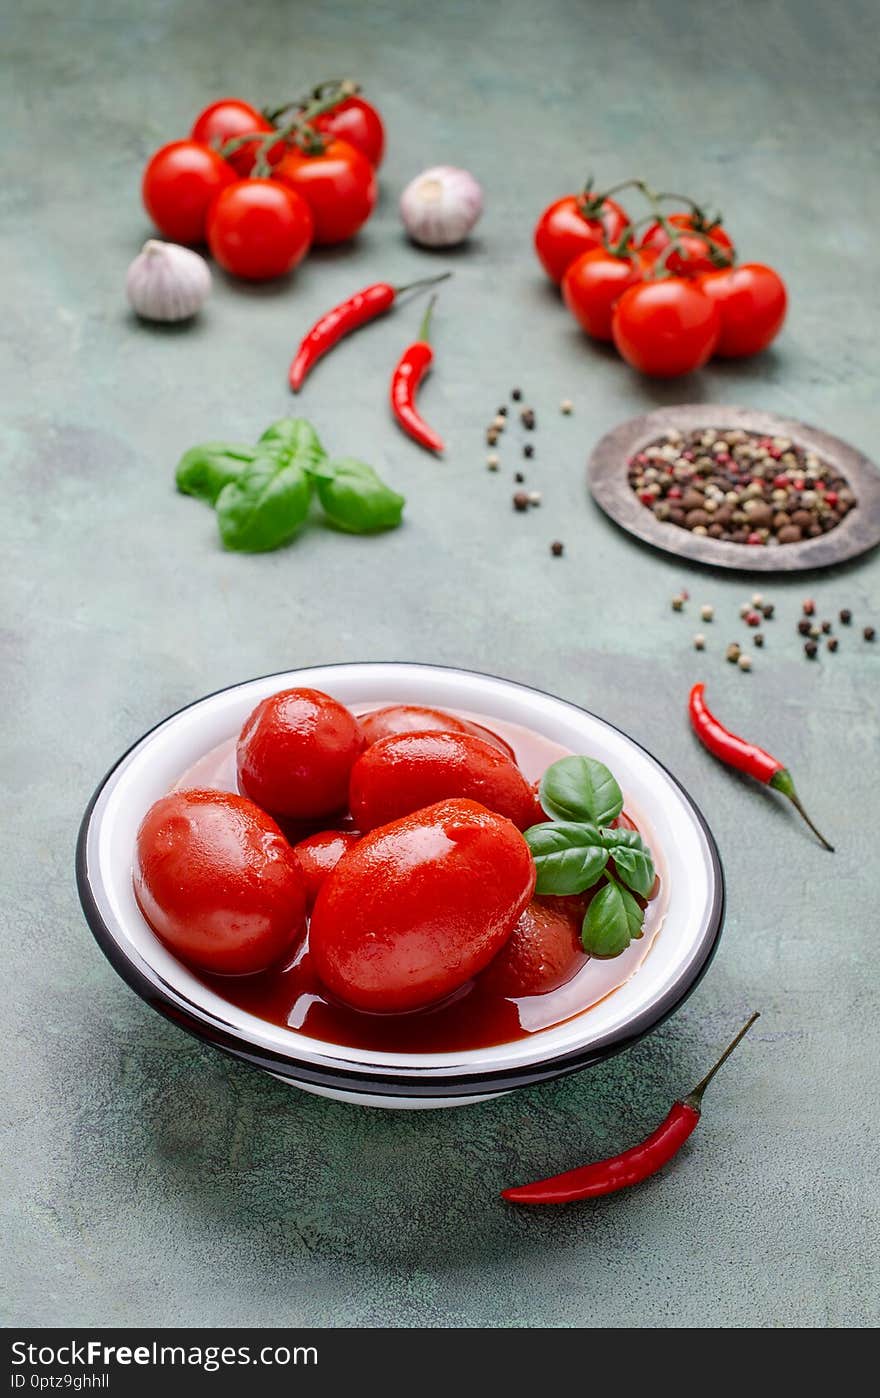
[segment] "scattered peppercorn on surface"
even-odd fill
[[[6,276],[3,457],[2,766],[14,814],[0,832],[8,907],[0,1001],[11,1049],[4,1057],[5,1121],[15,1124],[4,1196],[5,1322],[13,1327],[258,1325],[486,1327],[827,1327],[876,1325],[877,1166],[864,1144],[876,1111],[876,856],[880,657],[880,556],[802,579],[718,575],[641,546],[606,519],[585,494],[586,459],[599,437],[633,415],[693,399],[693,384],[643,380],[580,333],[535,260],[530,238],[538,213],[595,166],[608,182],[634,171],[714,198],[744,249],[784,272],[792,309],[771,352],[699,370],[699,395],[812,422],[878,456],[880,356],[870,272],[876,226],[876,58],[858,0],[826,7],[785,0],[757,8],[679,0],[583,6],[510,0],[502,7],[337,0],[308,8],[272,0],[143,0],[123,7],[45,0],[6,8],[5,205],[0,220]],[[148,728],[207,691],[294,665],[386,658],[471,667],[537,686],[603,715],[649,749],[692,793],[718,840],[727,880],[728,921],[711,968],[678,1014],[624,1053],[576,1076],[454,1112],[379,1113],[306,1095],[221,1056],[150,1011],[120,981],[92,943],[77,903],[70,864],[79,818],[101,774]],[[308,258],[288,281],[248,289],[215,270],[213,294],[190,327],[138,325],[120,305],[124,269],[149,235],[137,188],[145,158],[215,96],[295,96],[310,77],[352,70],[381,109],[388,137],[377,210],[357,241]],[[174,494],[173,468],[186,446],[219,438],[251,444],[267,422],[300,411],[340,455],[366,460],[408,503],[401,527],[379,536],[339,535],[315,522],[291,547],[259,555],[223,552],[212,513]],[[408,302],[321,361],[293,405],[284,375],[300,337],[326,309],[376,279],[400,283],[449,269],[432,335],[437,360],[418,401],[447,446],[437,462],[399,432],[386,402],[389,373],[424,309]],[[642,1137],[701,1074],[754,1006],[762,1017],[715,1083],[702,1125],[678,1159],[639,1189],[559,1211],[519,1213],[497,1199],[498,1189],[616,1153]],[[485,186],[485,216],[461,253],[423,253],[403,239],[395,202],[409,178],[436,159],[467,166]],[[823,851],[786,801],[721,766],[690,732],[686,696],[701,679],[726,723],[790,764],[806,806],[837,852]],[[834,250],[843,248],[865,281],[835,274]],[[484,437],[502,403],[510,420],[492,448]],[[733,642],[753,661],[748,673],[723,658]],[[522,512],[511,503],[516,490],[542,494]]]

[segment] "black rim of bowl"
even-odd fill
[[[686,1000],[703,977],[714,955],[723,925],[725,902],[724,875],[716,843],[702,812],[684,786],[651,752],[622,730],[599,715],[537,687],[462,667],[397,661],[361,661],[309,666],[302,669],[350,668],[359,664],[398,666],[437,670],[488,679],[562,702],[619,733],[652,760],[681,792],[706,838],[714,881],[713,896],[698,958],[655,1004],[630,1021],[623,1030],[606,1040],[536,1063],[507,1068],[477,1070],[428,1078],[413,1074],[371,1071],[369,1067],[325,1067],[255,1044],[234,1026],[217,1024],[203,1009],[176,990],[172,992],[148,961],[138,966],[122,948],[98,908],[88,872],[87,847],[94,808],[108,783],[128,756],[165,723],[201,703],[249,684],[299,672],[284,670],[223,687],[180,707],[147,730],[117,759],[96,788],[83,815],[76,846],[76,876],[79,899],[87,922],[102,952],[122,979],[151,1007],[190,1034],[237,1059],[305,1087],[387,1097],[438,1099],[494,1094],[554,1079],[596,1064],[632,1046],[670,1017]]]

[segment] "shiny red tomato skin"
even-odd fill
[[[467,733],[483,738],[515,761],[515,751],[505,740],[488,728],[445,711],[422,706],[400,704],[389,706],[358,716],[368,747],[385,737],[411,732],[433,731]]]
[[[270,133],[274,128],[262,113],[251,104],[236,98],[225,98],[210,104],[197,117],[190,134],[191,139],[218,149],[232,139],[254,132]],[[255,143],[249,143],[238,148],[227,157],[228,163],[243,177],[249,175],[253,167],[256,152]],[[279,143],[269,149],[267,154],[270,163],[277,163],[283,153],[283,144]]]
[[[377,1012],[407,1012],[444,999],[482,970],[506,941],[531,897],[535,880],[534,864],[526,843],[511,822],[469,800],[446,800],[368,833],[326,879],[316,900],[310,927],[310,953],[317,973],[330,992],[359,1009]]]
[[[612,319],[614,306],[626,290],[644,279],[645,272],[657,256],[651,251],[630,258],[614,256],[601,247],[582,254],[568,267],[562,281],[562,293],[565,304],[583,330],[593,338],[610,341],[612,337]]]
[[[310,206],[314,221],[314,242],[318,245],[333,245],[351,239],[371,215],[376,202],[377,186],[373,168],[365,156],[344,141],[331,140],[321,154],[308,154],[295,147],[289,149],[276,168],[275,177],[301,195]]]
[[[162,941],[181,959],[205,971],[228,975],[244,975],[263,971],[293,949],[305,932],[306,883],[297,859],[278,827],[266,814],[241,796],[214,790],[193,790],[171,793],[151,806],[137,834],[134,890],[144,916]]]
[[[385,129],[377,109],[358,95],[346,99],[336,107],[316,118],[313,124],[319,130],[345,141],[363,154],[374,168],[378,168],[383,161],[385,142]]]
[[[693,280],[671,277],[638,284],[627,290],[615,306],[612,321],[612,332],[614,343],[621,355],[633,368],[654,377],[671,377],[693,371],[706,363],[714,351],[720,332],[720,316],[714,303]]]
[[[694,229],[694,216],[685,212],[668,214],[668,222],[681,232],[681,253],[677,250],[670,253],[666,265],[671,273],[684,276],[694,276],[713,270],[716,266],[708,252],[706,241],[689,231]],[[659,223],[652,223],[639,240],[640,249],[654,249],[658,255],[668,246],[670,239],[666,229]],[[732,260],[734,253],[734,245],[729,235],[720,223],[715,223],[704,230],[717,246],[717,252],[722,255],[728,254]]]
[[[481,977],[481,984],[493,993],[512,999],[544,994],[556,989],[573,978],[589,959],[580,940],[586,901],[581,897],[534,896],[523,912],[513,932]]]
[[[142,197],[146,211],[159,230],[166,238],[182,244],[198,244],[204,242],[208,212],[218,193],[236,179],[236,172],[211,147],[194,141],[186,140],[167,144],[154,153],[145,167],[142,182]]]
[[[349,796],[350,808],[358,828],[365,832],[448,798],[467,798],[511,820],[520,829],[528,828],[534,813],[533,792],[517,767],[508,757],[486,741],[471,734],[431,731],[401,734],[385,738],[367,748],[352,769]]]
[[[787,294],[784,282],[772,268],[759,264],[743,264],[735,268],[712,271],[699,279],[701,288],[717,305],[721,319],[720,336],[714,352],[721,357],[740,357],[759,353],[775,339],[782,327],[787,312]]]
[[[299,861],[306,887],[307,907],[312,907],[324,881],[343,856],[360,841],[360,834],[354,831],[328,830],[310,836],[293,847]]]
[[[309,206],[296,192],[270,179],[251,178],[240,180],[221,191],[208,213],[207,240],[212,256],[230,274],[249,280],[267,280],[287,274],[305,257],[311,245],[314,224]]]
[[[240,791],[272,815],[315,820],[340,811],[346,806],[351,769],[365,746],[360,726],[348,709],[324,692],[301,687],[276,693],[259,703],[242,727],[237,746],[237,768]]]
[[[605,239],[614,244],[619,240],[628,222],[625,212],[613,199],[605,199],[600,218],[588,219],[580,212],[583,195],[568,195],[554,202],[541,214],[534,231],[534,245],[539,260],[550,279],[558,284],[573,261],[584,252],[604,246]]]

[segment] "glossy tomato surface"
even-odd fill
[[[260,702],[244,724],[237,745],[237,767],[239,787],[243,793],[269,813],[306,820],[317,819],[341,811],[347,804],[350,773],[365,744],[360,725],[348,709],[323,692],[303,687],[280,692]]]
[[[264,812],[242,797],[214,790],[193,790],[172,793],[153,804],[137,832],[134,888],[142,913],[161,939],[182,959],[203,970],[228,975],[245,975],[264,970],[293,949],[305,931],[306,884],[298,861],[278,827]]]
[[[147,213],[165,237],[182,244],[198,244],[205,240],[208,212],[217,194],[237,178],[234,169],[209,146],[195,141],[187,140],[170,143],[160,148],[150,159],[144,171],[142,182],[142,198]]]
[[[655,377],[671,377],[692,371],[706,363],[714,351],[720,333],[720,316],[714,303],[695,282],[678,276],[637,284],[625,292],[614,308],[612,323],[613,340],[622,357],[635,369]]]
[[[310,926],[310,955],[322,983],[345,1003],[373,1012],[405,1012],[443,1000],[483,969],[507,940],[533,893],[535,878],[534,862],[522,836],[510,822],[472,801],[450,799],[421,810],[366,835],[326,879],[316,901]]]
[[[599,247],[580,255],[567,269],[562,281],[562,294],[566,305],[582,329],[592,337],[608,341],[612,340],[612,319],[614,306],[628,288],[643,280],[645,272],[657,257],[653,252],[639,253],[632,257],[617,257]]]
[[[581,944],[581,932],[585,911],[585,900],[581,897],[536,896],[532,899],[522,914],[513,932],[481,977],[481,982],[494,993],[513,999],[548,993],[571,980],[589,959]]]
[[[761,264],[744,264],[734,268],[710,272],[699,280],[701,288],[717,305],[721,319],[721,329],[715,353],[723,357],[739,357],[755,354],[766,348],[776,337],[784,324],[787,308],[787,294],[784,282],[772,268]]]
[[[325,879],[347,852],[357,844],[361,837],[356,831],[328,830],[312,835],[295,845],[294,850],[302,870],[306,888],[307,904],[311,908]]]
[[[534,230],[534,246],[539,259],[547,275],[558,284],[573,261],[584,252],[604,246],[605,240],[613,244],[619,240],[627,224],[627,217],[623,209],[612,199],[605,200],[599,217],[587,218],[582,211],[584,195],[569,195],[551,204],[542,214]]]
[[[316,118],[313,124],[319,130],[345,141],[365,156],[374,168],[378,168],[383,159],[385,143],[384,125],[377,109],[358,95],[346,99],[330,111]]]
[[[364,155],[344,141],[334,139],[329,141],[322,153],[308,154],[296,147],[289,149],[276,168],[275,176],[303,197],[310,206],[314,221],[314,240],[316,244],[331,245],[346,241],[354,236],[372,213],[377,198],[377,187],[373,167]]]
[[[695,276],[719,266],[711,254],[729,261],[733,261],[734,247],[731,237],[720,223],[711,224],[704,228],[696,223],[692,214],[681,212],[668,215],[666,220],[677,232],[680,247],[670,253],[666,262],[669,271],[678,275]],[[670,234],[661,223],[655,222],[649,226],[639,241],[640,248],[653,250],[659,255],[670,245]],[[700,229],[706,236],[700,236],[694,229]]]
[[[513,749],[503,738],[484,726],[439,709],[421,706],[400,704],[385,707],[360,716],[359,720],[368,746],[386,737],[409,732],[433,731],[467,733],[480,737],[498,748],[514,761],[515,757]]]
[[[385,738],[367,748],[352,769],[349,796],[350,809],[358,828],[365,832],[447,798],[458,797],[474,800],[509,819],[521,830],[531,825],[534,812],[534,793],[514,762],[490,743],[471,734],[439,732],[406,733]]]
[[[233,275],[250,280],[266,280],[281,276],[292,270],[306,255],[312,242],[313,221],[309,205],[296,192],[271,179],[252,178],[240,180],[223,190],[212,205],[208,215],[207,236],[210,251],[218,263]]]
[[[190,134],[192,139],[218,149],[231,140],[255,132],[270,133],[274,127],[261,112],[251,104],[236,98],[225,98],[210,104],[197,117]],[[256,152],[256,142],[249,142],[239,147],[227,156],[228,163],[242,176],[248,176],[252,169]],[[279,143],[268,150],[269,163],[276,163],[283,152],[283,145]]]

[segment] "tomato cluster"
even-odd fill
[[[340,91],[339,100],[315,101],[278,125],[248,102],[232,98],[214,102],[197,116],[188,139],[175,141],[160,148],[148,161],[142,180],[142,198],[149,216],[167,239],[189,245],[206,243],[217,262],[233,275],[252,280],[272,279],[291,271],[314,245],[333,245],[351,239],[371,215],[377,198],[376,171],[384,153],[384,128],[378,111],[362,97]]]
[[[579,196],[566,196],[545,209],[533,232],[537,255],[549,278],[561,286],[564,302],[583,330],[592,338],[612,342],[626,362],[639,371],[657,377],[674,377],[702,367],[713,356],[738,357],[756,354],[768,346],[779,333],[786,315],[787,297],[784,282],[772,268],[756,263],[737,265],[733,241],[719,219],[707,219],[698,207],[666,214],[660,208],[666,196],[654,196],[641,181],[628,181],[648,199],[656,216],[634,223],[615,198],[586,190]]]

